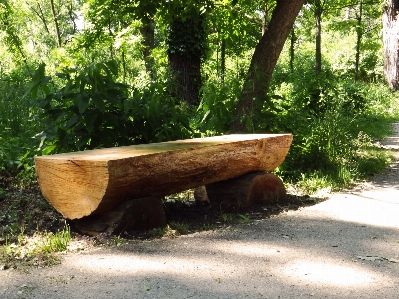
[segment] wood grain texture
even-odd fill
[[[46,156],[35,157],[36,169],[39,185],[44,196],[65,218],[74,219],[106,211],[130,199],[151,196],[162,196],[208,184],[214,182],[239,176],[246,173],[256,171],[272,171],[282,163],[286,156],[292,141],[292,134],[236,134],[230,135],[191,139],[152,144],[138,145],[92,150]]]

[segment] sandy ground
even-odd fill
[[[28,274],[22,274],[14,270],[0,271],[0,298],[198,298],[395,298],[399,298],[399,164],[395,163],[381,175],[374,176],[373,180],[347,192],[332,195],[330,199],[314,206],[284,213],[276,217],[234,226],[221,230],[203,232],[172,239],[149,241],[135,241],[120,247],[98,248],[87,252],[66,255],[61,265],[42,269],[34,269]],[[395,125],[396,136],[384,140],[385,146],[395,149],[399,157],[399,125]]]

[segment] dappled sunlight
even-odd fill
[[[375,282],[376,278],[370,273],[354,268],[346,266],[336,265],[332,263],[321,263],[311,262],[307,260],[299,260],[285,266],[282,270],[283,273],[289,277],[301,281],[308,281],[314,284],[320,284],[324,285],[326,284],[339,287],[366,287],[371,283]]]
[[[117,273],[126,275],[143,274],[159,274],[180,275],[184,277],[186,275],[203,277],[205,273],[212,273],[212,275],[218,275],[223,272],[228,271],[234,272],[234,267],[228,263],[224,264],[222,269],[217,261],[193,258],[186,258],[172,257],[169,255],[164,258],[160,255],[154,256],[142,256],[131,254],[127,255],[101,255],[85,256],[85,258],[76,260],[71,266],[87,271],[100,272],[104,274],[115,274]]]
[[[248,242],[232,243],[225,244],[225,243],[218,242],[218,245],[211,246],[214,249],[226,253],[241,255],[253,257],[255,258],[264,257],[264,258],[276,255],[282,254],[287,250],[281,246],[277,247],[271,247],[271,244],[269,243]]]
[[[307,210],[312,211],[325,212],[328,217],[350,222],[381,227],[399,228],[399,222],[398,218],[399,212],[399,192],[394,190],[387,190],[387,193],[384,192],[384,197],[374,198],[374,192],[372,191],[362,193],[362,195],[350,194],[339,194],[333,195],[334,200],[329,200],[312,207],[308,207]],[[381,205],[381,201],[387,202],[389,205]]]

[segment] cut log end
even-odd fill
[[[257,172],[253,172],[231,179],[210,184],[206,186],[206,190],[209,200],[213,204],[227,204],[247,207],[262,204],[270,204],[286,200],[286,190],[282,181],[279,177],[271,173]]]

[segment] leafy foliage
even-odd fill
[[[172,98],[168,97],[160,85],[152,85],[146,90],[134,90],[129,98],[129,86],[114,81],[113,77],[118,75],[117,64],[113,61],[103,63],[94,63],[79,72],[66,72],[57,74],[55,79],[45,75],[45,68],[42,64],[36,71],[31,92],[33,98],[37,97],[40,90],[44,96],[34,100],[33,105],[40,108],[45,127],[42,137],[43,154],[58,152],[117,146],[164,141],[189,137],[190,131],[188,118],[184,111]],[[63,82],[63,87],[59,89],[55,88],[56,80]]]

